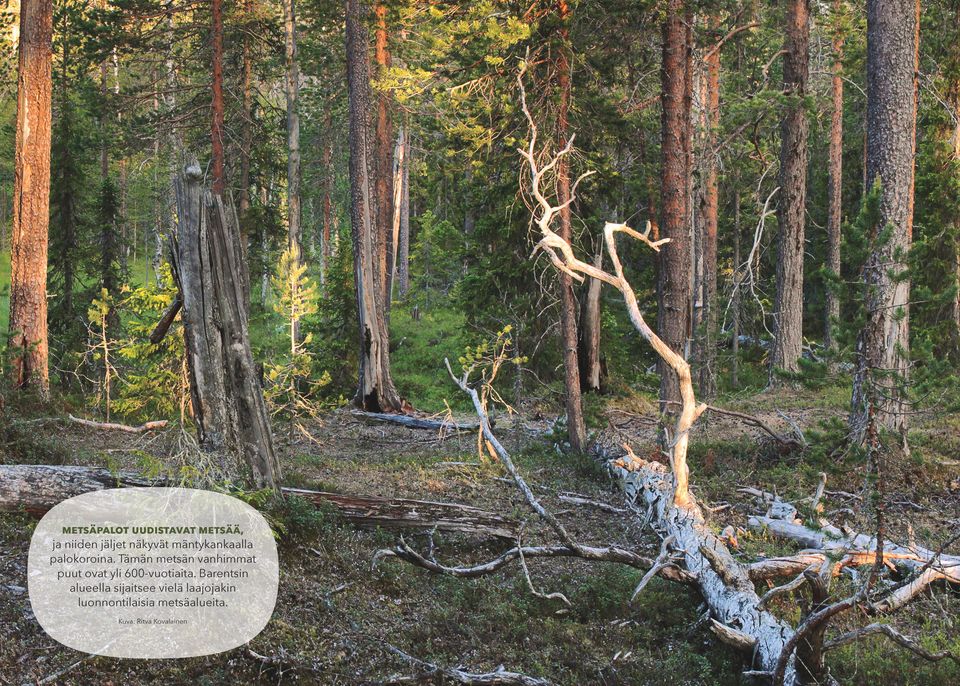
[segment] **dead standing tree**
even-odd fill
[[[201,171],[197,162],[191,162],[176,183],[178,233],[170,236],[173,271],[179,290],[187,353],[192,408],[201,447],[220,456],[222,466],[233,469],[239,461],[248,465],[256,485],[276,488],[280,475],[279,462],[274,449],[270,425],[249,343],[246,295],[249,290],[239,237],[239,224],[231,201],[201,188]]]

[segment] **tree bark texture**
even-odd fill
[[[809,0],[788,0],[786,7],[786,30],[784,48],[784,90],[789,100],[781,124],[779,232],[777,246],[776,291],[774,305],[774,338],[770,361],[770,384],[777,385],[781,380],[777,371],[798,372],[802,350],[803,296],[803,270],[805,239],[805,212],[809,125],[804,99],[807,94],[809,51]]]
[[[690,236],[688,224],[688,158],[690,127],[689,100],[686,96],[687,53],[688,49],[684,19],[685,10],[683,0],[670,0],[665,21],[662,28],[662,66],[661,73],[662,91],[661,152],[662,158],[660,239],[671,239],[659,252],[657,330],[660,337],[673,351],[684,356],[689,327],[690,279]],[[673,369],[661,360],[657,364],[661,379],[660,390],[661,414],[675,414],[680,403],[679,382]]]
[[[840,22],[843,0],[834,0],[834,34],[832,40],[833,57],[831,85],[832,110],[831,115],[828,174],[827,269],[835,276],[839,277],[841,268],[841,231],[843,144],[843,60],[844,34]],[[836,352],[837,348],[834,331],[834,327],[840,316],[840,304],[839,297],[834,288],[828,286],[825,297],[824,348],[829,352]]]
[[[201,448],[226,456],[228,469],[241,460],[251,470],[254,482],[259,486],[276,487],[280,474],[279,462],[274,449],[269,420],[249,343],[247,306],[247,272],[240,245],[238,221],[231,202],[219,194],[202,191],[200,166],[193,162],[177,183],[179,232],[172,240],[174,273],[183,303],[182,316],[186,344],[192,406]]]
[[[879,209],[876,226],[871,227],[873,248],[863,271],[866,293],[867,320],[858,337],[850,425],[854,439],[861,440],[865,437],[871,411],[881,426],[900,432],[905,431],[908,424],[905,384],[909,369],[909,314],[910,280],[903,275],[912,239],[914,181],[914,160],[916,145],[916,80],[918,49],[918,6],[914,0],[867,0],[867,189],[879,188]]]
[[[571,449],[576,452],[585,452],[587,437],[582,405],[580,372],[578,358],[577,303],[573,288],[572,276],[562,272],[559,276],[561,303],[561,319],[560,326],[564,373],[567,426]],[[559,93],[559,101],[557,117],[557,149],[561,150],[567,145],[569,136],[569,111],[572,92],[569,51],[569,32],[570,10],[566,0],[558,0],[557,11],[561,25],[558,32],[560,44],[556,60],[557,85]],[[558,235],[564,240],[572,244],[571,210],[569,203],[571,189],[569,156],[563,155],[557,162],[557,182],[558,202],[560,206]]]
[[[212,50],[212,101],[211,106],[212,192],[216,194],[222,194],[226,186],[224,156],[224,132],[223,63],[223,15],[222,6],[223,0],[211,0],[211,13],[212,23],[211,28]]]
[[[369,117],[371,98],[369,73],[368,34],[363,22],[360,0],[346,0],[346,41],[350,111],[350,136],[351,221],[354,253],[354,273],[357,296],[360,339],[359,374],[358,390],[353,402],[362,409],[374,412],[396,412],[401,410],[401,400],[390,376],[389,337],[385,316],[385,271],[381,267],[386,234],[379,230],[377,196],[370,182],[371,174],[375,173],[376,160],[372,154],[372,137]]]
[[[14,176],[13,221],[11,249],[11,277],[8,350],[11,360],[12,383],[19,388],[35,387],[44,398],[49,393],[46,285],[49,215],[51,120],[52,0],[21,0]]]

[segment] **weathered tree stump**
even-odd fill
[[[276,487],[280,474],[279,462],[275,453],[269,421],[249,343],[247,307],[248,277],[239,238],[239,223],[231,201],[201,188],[200,166],[194,161],[186,167],[176,184],[178,226],[176,235],[170,237],[173,273],[180,292],[188,364],[191,401],[200,444],[203,449],[246,464],[257,486]]]

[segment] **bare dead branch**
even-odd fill
[[[874,623],[843,634],[825,643],[823,649],[827,651],[842,647],[872,635],[883,635],[898,645],[923,658],[930,661],[940,661],[944,659],[950,659],[960,665],[960,656],[947,650],[936,652],[931,652],[922,647],[915,639],[903,634],[889,624],[879,623]]]
[[[441,667],[412,656],[391,644],[385,644],[386,650],[400,657],[421,671],[421,675],[417,677],[401,677],[392,679],[384,683],[391,684],[405,684],[422,682],[425,677],[442,676],[454,683],[466,686],[553,686],[552,681],[505,670],[502,665],[492,672],[484,673],[470,673],[458,668]]]

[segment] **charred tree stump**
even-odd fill
[[[173,273],[180,292],[189,374],[191,401],[200,444],[202,449],[222,455],[229,468],[241,461],[249,467],[256,485],[276,487],[280,474],[279,462],[275,453],[269,421],[249,343],[246,301],[248,292],[247,273],[239,240],[239,223],[232,204],[221,196],[202,189],[200,166],[193,161],[176,182],[178,232],[171,239]]]

